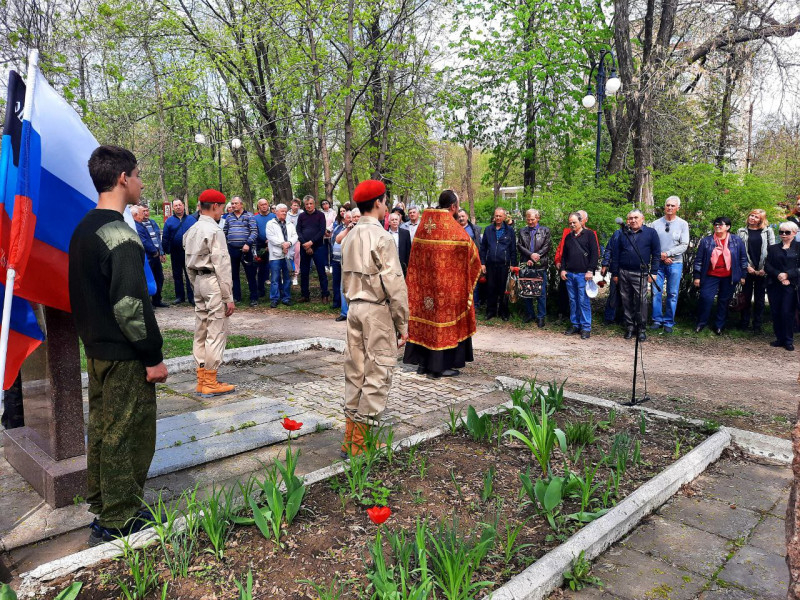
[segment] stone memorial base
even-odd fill
[[[27,480],[36,491],[51,507],[56,508],[72,505],[76,497],[85,495],[87,484],[87,471],[86,456],[82,455],[61,460],[54,460],[34,442],[35,433],[28,426],[3,432],[4,439],[3,444],[6,459],[11,466]]]

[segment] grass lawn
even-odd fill
[[[192,351],[193,332],[184,330],[170,329],[161,331],[164,342],[163,349],[164,359],[191,355]],[[226,349],[258,345],[265,343],[263,339],[240,335],[229,335],[227,341]],[[81,359],[81,369],[86,370],[86,358],[84,353],[83,344],[80,345]]]

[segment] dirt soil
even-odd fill
[[[370,474],[370,480],[390,489],[388,502],[393,514],[384,526],[384,541],[388,533],[403,530],[413,539],[416,519],[427,519],[433,525],[455,519],[461,532],[480,531],[483,523],[497,523],[497,541],[474,579],[492,581],[496,588],[550,550],[581,527],[576,521],[568,521],[557,536],[531,504],[522,502],[519,474],[529,469],[533,482],[542,473],[527,448],[517,441],[474,442],[463,430],[395,454],[391,466],[384,461]],[[327,586],[337,577],[341,580],[349,579],[343,598],[360,598],[368,583],[365,573],[370,561],[367,546],[374,541],[377,528],[364,511],[372,502],[361,504],[351,499],[344,501],[334,488],[347,484],[341,475],[333,485],[329,480],[310,486],[300,513],[283,537],[284,549],[264,538],[254,526],[237,527],[229,539],[223,562],[199,551],[209,545],[205,534],[200,534],[189,577],[171,582],[167,598],[188,600],[239,599],[234,578],[243,581],[248,570],[253,570],[254,598],[318,598],[309,585],[299,581],[305,578]],[[555,474],[563,474],[565,465],[582,476],[584,465],[597,462],[609,451],[614,435],[623,431],[641,443],[641,462],[635,466],[630,459],[619,488],[618,501],[703,440],[705,435],[693,429],[661,421],[647,421],[645,435],[641,435],[639,416],[620,413],[613,416],[607,411],[567,402],[556,418],[561,427],[590,419],[599,424],[596,443],[585,447],[576,462],[572,446],[565,457],[557,448],[551,460]],[[81,600],[119,599],[118,577],[131,581],[124,562],[109,561],[53,584],[56,591],[74,580],[84,582]],[[506,563],[501,553],[506,527],[524,523],[516,544],[529,546]],[[606,488],[611,471],[607,465],[600,466],[594,480],[600,484],[596,497]],[[170,580],[156,543],[146,550],[157,558],[161,582]],[[494,466],[493,494],[483,502],[484,476]],[[575,513],[581,508],[578,500],[567,500],[561,514]],[[503,421],[494,430],[505,431],[507,417],[495,417]],[[383,544],[387,561],[392,561],[389,544]],[[154,591],[147,598],[161,598]],[[55,591],[44,597],[53,599]]]
[[[646,404],[655,408],[788,439],[798,411],[798,353],[769,347],[768,323],[762,336],[726,333],[718,338],[707,330],[698,335],[692,330],[677,328],[673,334],[648,332],[648,340],[641,345],[645,378],[639,368],[637,395],[640,399],[646,387],[651,400]],[[543,330],[532,324],[524,325],[515,318],[507,324],[497,320],[487,323],[480,321],[474,338],[475,362],[467,366],[466,374],[482,373],[489,379],[501,374],[521,378],[537,376],[540,381],[567,380],[567,389],[622,402],[630,399],[633,369],[634,343],[623,339],[622,328],[594,323],[591,340],[563,336],[564,326],[550,319]],[[346,324],[333,321],[338,312],[314,302],[303,306],[303,311],[281,306],[275,310],[264,307],[237,309],[230,322],[231,333],[260,337],[270,342],[318,336],[345,339]],[[194,329],[194,315],[190,307],[157,310],[158,320],[163,328]]]

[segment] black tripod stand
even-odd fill
[[[622,230],[632,248],[635,252],[639,261],[639,284],[635,292],[634,328],[635,342],[631,398],[629,402],[622,404],[626,406],[634,406],[650,400],[647,390],[646,379],[643,364],[642,365],[643,376],[645,377],[645,388],[644,393],[641,399],[637,399],[636,395],[637,375],[638,373],[637,366],[639,359],[641,333],[645,331],[646,325],[642,320],[642,306],[643,294],[646,294],[646,283],[649,272],[649,264],[645,262],[639,249],[632,231],[629,226],[624,226]],[[654,280],[652,284],[655,289],[660,291],[660,288]]]

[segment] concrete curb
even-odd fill
[[[319,346],[323,349],[332,350],[340,352],[344,351],[346,343],[342,340],[320,337],[314,337],[295,340],[229,349],[224,352],[224,362],[251,360],[269,356],[295,353],[307,350],[315,346]],[[164,361],[169,373],[173,374],[183,372],[193,371],[196,365],[192,356],[170,358]],[[81,380],[83,388],[88,386],[88,373],[82,373]]]
[[[564,570],[568,569],[576,557],[584,550],[586,560],[591,560],[638,525],[641,519],[655,510],[677,492],[680,486],[694,479],[719,457],[724,449],[730,444],[731,438],[730,432],[724,429],[713,435],[684,457],[636,490],[608,513],[580,530],[567,541],[551,551],[490,595],[493,600],[540,600],[562,584]]]

